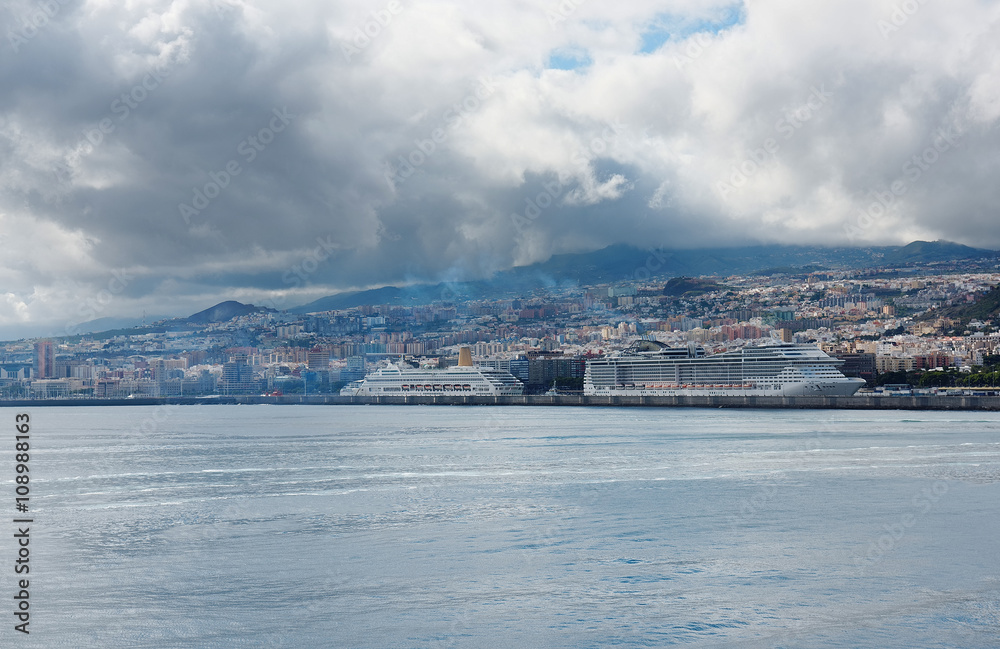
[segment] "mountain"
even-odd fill
[[[725,287],[711,280],[687,277],[683,277],[670,278],[664,287],[662,294],[665,296],[677,297],[686,295],[689,297],[693,297],[725,288]]]
[[[547,261],[498,273],[496,279],[503,281],[533,279],[537,282],[555,284],[569,283],[586,284],[635,281],[657,276],[664,277],[749,274],[771,269],[787,273],[806,273],[822,269],[843,270],[876,267],[894,267],[908,264],[999,257],[997,251],[974,248],[946,241],[925,242],[917,241],[904,246],[860,247],[835,247],[770,245],[684,250],[645,250],[621,244],[586,253],[555,255]]]
[[[194,314],[185,319],[186,322],[192,324],[204,324],[221,322],[225,322],[235,317],[261,312],[276,311],[273,309],[252,305],[244,304],[234,301],[225,301],[209,308]]]
[[[324,297],[304,305],[289,309],[288,312],[298,314],[344,309],[371,304],[398,304],[405,299],[406,290],[393,286],[386,286],[381,288],[362,291],[340,293]]]
[[[144,318],[132,318],[104,317],[89,321],[71,325],[58,335],[66,335],[67,333],[84,334],[99,332],[116,329],[124,329],[138,327],[147,322],[155,322],[167,318],[167,316],[157,315],[151,315]]]
[[[657,253],[623,244],[616,244],[596,251],[554,255],[546,261],[522,267],[517,267],[497,273],[497,279],[505,284],[581,285],[623,281],[634,281],[634,277],[639,268],[645,268],[648,274],[662,274],[665,259],[676,253],[671,252]]]
[[[684,250],[645,250],[625,245],[614,245],[601,250],[588,253],[558,255],[545,262],[502,272],[497,275],[525,280],[530,277],[556,284],[570,283],[587,284],[614,282],[631,282],[657,276],[669,277],[710,275],[721,276],[750,273],[772,267],[792,267],[799,268],[811,265],[827,268],[853,268],[876,265],[881,257],[882,251],[876,248],[826,248],[803,246],[757,246]]]
[[[469,282],[458,285],[440,284],[435,285],[423,284],[401,287],[389,286],[361,291],[339,293],[321,298],[307,304],[286,310],[293,314],[301,314],[344,309],[365,305],[379,305],[383,304],[402,305],[420,305],[454,300],[458,296],[468,297],[483,289],[472,288],[477,284]]]
[[[997,255],[995,251],[979,249],[952,242],[939,240],[933,242],[915,241],[893,251],[885,256],[883,260],[883,265],[903,265],[913,263],[926,263],[988,257]]]
[[[666,294],[713,289],[711,280],[690,278],[766,273],[803,274],[823,269],[842,270],[877,267],[890,268],[914,264],[1000,258],[997,251],[978,249],[947,241],[916,241],[904,246],[853,248],[827,248],[811,246],[759,246],[690,250],[646,250],[623,244],[612,245],[596,251],[555,255],[543,262],[499,272],[489,279],[465,282],[392,286],[334,294],[288,310],[293,315],[371,305],[391,304],[411,306],[462,300],[496,299],[545,295],[554,288],[606,284],[630,284],[651,279],[663,279]],[[184,318],[164,319],[160,316],[148,316],[145,321],[157,323],[140,328],[144,332],[192,328],[209,323],[224,322],[238,316],[276,310],[229,300]],[[46,335],[57,336],[88,333],[113,335],[138,332],[139,318],[101,318],[92,321],[65,326]],[[933,315],[965,319],[997,319],[1000,297],[995,289],[975,304],[936,310]],[[17,329],[6,332],[10,339],[38,336],[37,329],[27,333]],[[671,285],[666,281],[671,278],[682,278]]]
[[[389,286],[368,290],[334,294],[288,310],[294,314],[350,308],[354,306],[388,304],[418,305],[462,299],[494,299],[526,295],[555,288],[608,283],[630,283],[655,278],[744,275],[764,272],[805,273],[823,269],[842,270],[979,258],[997,257],[996,251],[978,249],[946,241],[926,242],[917,241],[902,247],[828,248],[813,246],[783,246],[779,245],[689,250],[646,250],[623,244],[616,244],[596,251],[555,255],[543,262],[499,272],[489,279],[469,282],[413,285],[404,287]]]

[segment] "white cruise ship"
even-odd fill
[[[587,361],[584,383],[584,395],[671,396],[698,395],[713,396],[850,396],[866,383],[863,379],[845,377],[836,367],[844,361],[830,357],[816,346],[806,344],[774,343],[710,355],[698,344],[676,349],[655,341],[639,340],[624,350],[602,358]]]
[[[340,392],[341,396],[398,396],[421,395],[502,396],[523,394],[524,385],[508,372],[491,368],[474,366],[469,348],[463,346],[460,350],[458,365],[442,370],[424,370],[404,368],[392,364],[378,369],[361,380],[345,386]]]

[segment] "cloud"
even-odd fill
[[[125,5],[83,0],[9,3],[5,10],[0,75],[0,275],[5,281],[0,324],[69,321],[76,317],[80,294],[98,295],[121,268],[135,277],[99,315],[133,315],[147,305],[184,314],[237,295],[251,301],[281,294],[292,304],[334,291],[392,283],[478,276],[561,252],[616,243],[680,246],[724,245],[745,240],[797,243],[903,243],[912,238],[942,238],[1000,248],[996,227],[1000,54],[1000,8],[973,0],[805,4],[791,0],[631,2],[489,2],[472,15],[455,0],[349,0],[318,2],[136,0]],[[333,238],[331,253],[304,279],[289,281],[289,271],[324,237]],[[547,191],[550,203],[526,224],[517,220]]]

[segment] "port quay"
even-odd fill
[[[245,396],[181,397],[141,397],[121,399],[68,398],[27,400],[2,400],[0,406],[12,407],[71,406],[210,405],[214,404],[237,405],[410,405],[496,406],[650,407],[745,408],[772,409],[920,410],[1000,411],[1000,396],[958,395],[861,395],[850,396],[653,396],[526,395],[498,396],[423,395],[397,396],[348,396],[326,395]]]

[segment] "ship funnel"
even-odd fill
[[[459,351],[459,355],[458,364],[459,367],[472,367],[473,365],[471,351],[469,347],[461,347]]]

